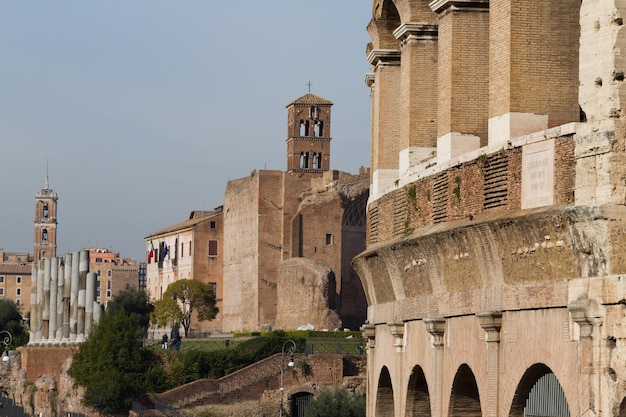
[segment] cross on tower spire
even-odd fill
[[[311,86],[313,85],[309,79],[308,83],[305,84],[308,86],[308,91],[310,94],[311,90]]]

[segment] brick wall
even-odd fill
[[[508,150],[502,150],[490,155],[485,155],[471,161],[462,163],[437,174],[416,181],[387,194],[370,204],[368,212],[368,242],[371,244],[405,236],[417,229],[431,224],[476,216],[488,212],[498,212],[521,208],[521,188],[522,154],[521,147]],[[555,145],[555,199],[554,205],[573,204],[575,181],[574,139],[570,136],[557,138]]]

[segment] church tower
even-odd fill
[[[34,261],[36,262],[41,259],[46,258],[52,258],[56,257],[57,241],[57,194],[49,188],[48,176],[46,176],[44,188],[37,193],[35,199],[35,218],[34,222],[35,226],[34,235]]]
[[[325,171],[330,170],[330,127],[332,102],[314,94],[308,93],[286,106],[288,113],[288,126],[287,151],[288,156],[287,171],[292,174],[299,176],[321,175]]]

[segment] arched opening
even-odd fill
[[[410,377],[407,390],[407,398],[405,416],[408,417],[431,417],[430,400],[428,386],[422,369],[417,365],[413,370]]]
[[[303,120],[301,120],[300,123],[299,135],[301,136],[305,136],[305,124]]]
[[[312,158],[312,169],[318,169],[318,158],[319,158],[317,153],[313,153]]]
[[[525,416],[541,417],[545,416],[558,417],[570,417],[570,412],[569,407],[563,390],[558,380],[550,368],[543,364],[535,364],[526,371],[517,387],[513,400],[509,416],[511,417],[516,416],[520,417]]]
[[[43,229],[42,232],[41,236],[42,242],[47,242],[48,240],[48,233],[47,229]]]
[[[297,417],[304,417],[307,408],[310,401],[313,396],[311,393],[305,392],[299,392],[294,394],[290,397],[291,411],[290,416]]]
[[[43,207],[43,213],[42,211],[43,219],[47,220],[49,217],[49,208],[48,204],[44,204]]]
[[[482,413],[478,388],[475,380],[475,376],[467,364],[463,364],[459,368],[455,376],[451,392],[448,416],[451,417],[455,416],[472,417],[481,417]]]
[[[383,367],[379,378],[376,397],[376,408],[375,415],[378,417],[391,417],[395,416],[394,407],[393,389],[390,375],[387,367]]]

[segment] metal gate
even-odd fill
[[[570,412],[564,392],[554,373],[548,373],[539,378],[531,390],[524,409],[524,417],[570,417]]]
[[[300,392],[293,395],[291,401],[292,406],[291,409],[291,417],[304,417],[307,407],[312,397],[312,394],[305,392]]]

